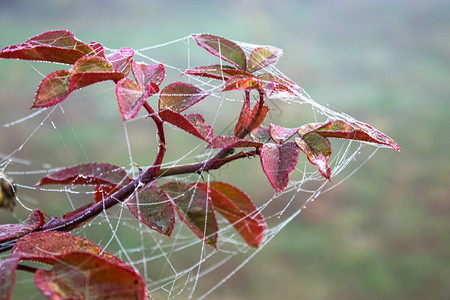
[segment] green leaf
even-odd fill
[[[258,47],[254,49],[249,55],[247,71],[251,73],[263,68],[278,61],[281,57],[283,53],[281,49],[271,46],[266,46],[262,47]]]
[[[175,221],[174,208],[173,210],[174,204],[165,191],[160,187],[156,185],[154,181],[144,186],[135,193],[126,201],[126,205],[135,217],[148,227],[168,236],[172,233]]]
[[[295,142],[300,149],[305,153],[309,161],[313,164],[317,166],[321,174],[330,181],[331,175],[331,170],[328,164],[329,158],[332,152],[332,148],[328,139],[316,133],[309,133],[300,138],[295,138]]]
[[[194,34],[193,37],[198,45],[206,49],[207,51],[220,58],[231,63],[242,70],[246,70],[246,57],[244,52],[241,47],[234,42],[231,41],[222,37],[210,34]]]
[[[218,226],[215,215],[213,205],[210,198],[204,191],[195,187],[190,184],[182,182],[169,182],[161,186],[172,199],[176,206],[177,211],[180,217],[197,236],[208,244],[216,248],[218,236]]]

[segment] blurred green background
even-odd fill
[[[29,1],[0,1],[0,47],[18,43],[36,34],[53,29],[69,29],[82,41],[98,41],[111,48],[128,46],[136,49],[162,43],[200,32],[214,33],[235,40],[258,44],[270,44],[284,49],[284,56],[276,66],[302,87],[318,102],[373,125],[395,139],[403,150],[400,154],[383,148],[352,177],[313,203],[272,240],[247,266],[219,288],[208,299],[450,299],[450,197],[449,188],[450,168],[449,143],[450,83],[450,3],[446,1],[399,0],[363,1],[296,1],[292,0],[262,1],[131,1],[127,0],[75,1]],[[23,110],[30,106],[32,96],[41,77],[25,63],[0,61],[0,124],[12,121],[24,115]],[[110,138],[109,145],[114,145],[114,137],[109,133],[94,129],[87,123],[82,123],[89,129],[81,141],[87,151],[100,151],[107,162],[111,154],[103,147],[95,143],[96,137]],[[23,133],[15,132],[17,138],[0,136],[0,152],[8,153],[18,147],[24,138]],[[96,103],[98,111],[91,112],[81,107],[73,107],[93,118],[104,107]],[[43,146],[31,151],[26,158],[32,160],[47,149]],[[119,145],[118,155],[126,156],[126,146]],[[1,222],[10,220],[3,211],[0,215]],[[69,121],[77,127],[81,122],[75,117]],[[46,73],[46,64],[37,69]],[[180,58],[183,64],[187,56]],[[114,106],[111,111],[118,115]]]

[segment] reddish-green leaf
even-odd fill
[[[337,120],[324,123],[317,123],[307,124],[299,128],[299,135],[302,136],[307,133],[314,132],[326,137],[340,138],[370,142],[389,146],[395,150],[400,151],[400,147],[391,138],[367,124],[360,122],[355,122],[343,120]]]
[[[112,80],[117,81],[124,77],[124,74],[115,71],[113,67],[106,59],[95,56],[87,56],[79,59],[75,64],[73,69],[67,70],[59,70],[52,73],[42,80],[36,95],[32,108],[45,107],[56,105],[65,99],[74,90],[99,82],[107,80]]]
[[[264,218],[248,196],[243,191],[232,185],[224,182],[216,181],[212,181],[208,184],[199,182],[198,187],[209,193],[216,211],[222,215],[234,226],[237,231],[244,239],[249,246],[258,247],[262,241],[265,228],[267,227]]]
[[[209,146],[207,147],[214,148],[230,148],[249,147],[259,147],[263,145],[262,143],[250,140],[240,139],[234,136],[216,136],[211,142]]]
[[[130,78],[124,78],[118,82],[116,86],[116,95],[119,107],[120,112],[124,121],[132,120],[138,113],[147,98],[157,93],[159,90],[158,86],[152,82],[148,82],[145,88],[140,86]]]
[[[201,66],[192,68],[185,71],[185,74],[187,74],[205,77],[217,79],[222,80],[228,80],[231,76],[238,75],[253,76],[249,73],[244,71],[230,66],[214,65],[208,65],[206,66]]]
[[[287,128],[273,124],[271,123],[269,127],[270,134],[271,138],[277,143],[280,144],[291,138],[293,136],[298,132],[298,127],[296,128]]]
[[[127,265],[121,260],[112,254],[102,250],[99,246],[88,240],[80,236],[65,232],[51,231],[42,231],[28,234],[16,242],[11,252],[11,257],[18,257],[22,260],[32,260],[50,264],[54,264],[63,255],[74,252],[88,252],[105,258],[117,264]]]
[[[58,30],[54,31],[50,31],[33,37],[21,44],[9,46],[3,49],[0,53],[0,58],[11,58],[27,60],[35,60],[55,62],[70,64],[74,63],[80,58],[86,55],[96,55],[96,51],[89,45],[76,39],[72,32],[64,30]]]
[[[45,224],[45,218],[42,212],[38,209],[33,210],[26,220],[18,224],[8,224],[0,225],[0,242],[7,241],[7,240],[16,239],[25,235],[41,227]]]
[[[184,182],[168,182],[161,187],[163,188],[176,204],[176,209],[180,217],[196,235],[210,245],[216,247],[218,236],[218,227],[214,211],[214,208],[210,198],[204,191]]]
[[[246,70],[246,57],[244,52],[241,47],[234,42],[231,41],[222,37],[210,34],[194,34],[193,37],[198,45],[206,49],[207,51],[220,58],[231,63],[242,70]]]
[[[258,79],[255,77],[250,77],[243,75],[236,75],[229,78],[224,84],[224,88],[223,86],[222,91],[236,90],[249,89],[254,89],[260,87],[260,83]]]
[[[213,130],[211,126],[205,123],[204,118],[199,114],[192,113],[192,114],[183,115],[175,111],[166,109],[160,111],[159,115],[163,120],[168,122],[193,135],[208,142],[212,141],[213,135]]]
[[[289,173],[295,168],[298,159],[299,149],[294,142],[288,142],[281,144],[266,143],[260,149],[260,157],[263,170],[276,192],[279,193],[288,185],[289,179]]]
[[[332,149],[328,139],[316,133],[309,133],[300,138],[295,138],[295,142],[300,149],[305,153],[309,161],[313,164],[317,166],[321,174],[330,181],[331,175],[331,170],[328,164],[328,160],[330,155],[331,155]]]
[[[97,185],[101,184],[112,185],[114,186],[121,183],[127,182],[129,178],[125,170],[118,166],[107,163],[85,163],[64,168],[46,175],[37,185],[54,184],[80,184]]]
[[[271,46],[266,46],[262,47],[258,47],[252,50],[249,56],[248,60],[248,64],[247,71],[249,72],[253,72],[263,68],[269,65],[274,63],[280,59],[283,53],[281,49]]]
[[[206,97],[209,93],[196,86],[182,81],[178,81],[168,85],[162,90],[160,94],[159,105],[159,110],[168,109],[179,112],[183,111]]]
[[[132,63],[132,71],[135,78],[140,87],[143,89],[147,86],[149,82],[152,82],[159,86],[163,80],[165,76],[165,69],[163,63],[152,65],[148,65],[144,63],[138,63],[133,60]]]
[[[0,300],[9,300],[11,299],[14,288],[16,276],[16,270],[19,260],[17,257],[11,257],[4,260],[0,260]]]
[[[130,63],[131,59],[134,55],[134,50],[130,48],[122,48],[110,54],[106,56],[106,57],[113,67],[116,72],[119,72],[124,74],[124,76],[127,76],[130,70]]]
[[[148,227],[168,236],[171,236],[175,221],[174,208],[173,210],[174,204],[165,191],[154,182],[150,182],[131,196],[126,202],[126,203],[132,214]]]
[[[105,53],[104,46],[100,43],[94,41],[90,43],[89,46],[93,49],[94,53],[89,55],[95,56],[97,56],[101,57],[106,58]]]
[[[270,95],[275,92],[287,92],[293,95],[298,95],[295,91],[299,88],[297,85],[288,79],[274,74],[269,73],[265,73],[257,76],[260,81],[260,83],[266,94]]]
[[[52,270],[46,270],[40,269],[35,274],[34,280],[37,287],[44,295],[50,299],[133,299],[145,299],[145,281],[131,266],[119,265],[106,259],[90,253],[80,252],[74,252],[63,255],[54,264]]]
[[[253,141],[262,143],[266,143],[271,139],[269,127],[261,126],[259,126],[250,132],[249,136]]]

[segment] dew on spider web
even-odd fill
[[[375,153],[378,148],[367,151],[363,144],[343,141],[332,159],[333,182],[326,182],[314,167],[302,156],[291,176],[291,181],[286,190],[279,194],[270,190],[270,184],[259,169],[255,169],[246,162],[240,162],[240,169],[230,167],[204,175],[192,174],[169,178],[199,182],[215,180],[229,181],[248,193],[267,220],[268,228],[260,249],[250,248],[224,219],[218,218],[220,230],[217,251],[199,239],[180,222],[176,222],[171,238],[163,236],[140,223],[130,213],[125,205],[120,205],[100,215],[80,228],[75,229],[74,233],[84,236],[125,260],[144,276],[150,293],[157,298],[183,299],[188,298],[202,299],[212,294],[232,276],[241,269],[293,219],[321,194],[342,183]],[[18,188],[17,197],[19,204],[12,218],[16,221],[24,220],[29,210],[39,208],[50,215],[60,216],[64,212],[89,203],[94,195],[92,190],[74,185],[45,187],[36,187],[35,183],[48,173],[62,167],[92,161],[107,161],[121,166],[134,178],[139,172],[135,164],[145,169],[153,161],[157,146],[154,129],[144,115],[119,126],[111,127],[112,121],[121,122],[120,116],[112,116],[99,110],[93,119],[83,117],[83,113],[92,116],[88,104],[93,101],[100,101],[102,106],[107,105],[117,106],[110,85],[101,83],[90,90],[98,100],[87,94],[82,94],[88,99],[78,99],[76,93],[69,100],[53,108],[30,111],[23,110],[20,118],[3,123],[9,113],[4,110],[0,111],[0,139],[4,141],[14,137],[15,143],[0,143],[0,171],[13,177]],[[203,60],[205,56],[188,37],[136,50],[136,57],[150,64],[164,61],[170,77],[167,82],[182,75],[187,68]],[[205,148],[205,142],[182,134],[178,129],[169,126],[167,153],[162,167],[169,167],[181,164],[202,161],[213,156],[217,150]],[[208,114],[204,116],[212,127],[222,126],[221,132],[233,131],[234,123],[229,123],[230,128],[224,128],[223,122],[228,119],[236,105],[242,106],[242,98],[237,99],[220,93],[218,83],[209,79],[185,75],[186,78],[210,92],[215,104],[209,106],[206,100],[197,106]],[[270,103],[288,105],[289,109],[281,111],[280,119],[290,122],[297,117],[296,111],[303,110],[307,104],[315,121],[322,122],[340,118],[344,115],[330,110],[328,105],[324,106],[318,104],[300,88],[296,96],[284,94],[270,98]],[[162,57],[162,53],[169,53],[175,50],[188,54],[185,60],[180,66],[177,59]],[[247,54],[258,45],[240,43]],[[80,115],[72,115],[71,110],[81,105],[85,106]],[[288,77],[275,67],[271,67],[271,71],[281,76]],[[29,63],[33,70],[39,73],[39,64]],[[156,101],[150,97],[150,104]]]

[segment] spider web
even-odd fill
[[[184,223],[177,221],[171,238],[164,236],[140,223],[123,203],[105,211],[90,222],[72,232],[91,240],[107,251],[112,252],[136,268],[146,281],[148,291],[154,299],[204,299],[211,295],[255,256],[293,219],[322,194],[331,190],[346,180],[374,155],[381,146],[354,141],[332,140],[333,153],[331,157],[332,181],[326,181],[301,152],[295,171],[291,173],[289,186],[278,195],[272,190],[259,165],[259,159],[245,159],[236,161],[210,173],[181,175],[159,179],[163,182],[168,179],[192,182],[218,180],[229,182],[248,193],[265,218],[268,226],[261,246],[257,249],[248,247],[230,224],[217,215],[220,230],[217,250],[209,246],[195,236]],[[58,216],[92,201],[93,189],[74,185],[44,187],[36,187],[35,183],[50,172],[66,166],[93,161],[109,162],[120,165],[134,178],[139,174],[136,165],[145,170],[154,159],[158,147],[155,128],[143,113],[129,122],[123,123],[117,108],[113,87],[104,82],[71,94],[67,100],[54,107],[29,112],[26,108],[30,103],[7,106],[3,103],[0,112],[0,170],[15,180],[17,206],[12,216],[18,222],[22,221],[32,209],[39,208],[49,215]],[[169,42],[136,50],[136,60],[152,64],[164,61],[167,77],[162,85],[174,80],[186,80],[211,93],[207,99],[195,105],[193,111],[201,113],[213,128],[215,135],[231,135],[243,102],[242,93],[233,92],[221,93],[219,81],[186,75],[184,71],[191,67],[222,62],[196,45],[191,36]],[[349,116],[317,103],[300,87],[296,96],[279,93],[267,100],[271,109],[264,125],[271,122],[288,128],[311,122],[322,122],[338,119],[355,120]],[[206,143],[167,124],[167,152],[163,168],[205,160],[214,156],[218,150],[205,148]],[[45,76],[48,65],[36,62],[25,63],[37,76]],[[258,45],[237,42],[248,55]],[[267,71],[288,77],[274,66],[270,66]],[[16,286],[32,284],[30,279],[19,279]],[[154,107],[157,95],[148,100]],[[36,292],[33,296],[38,299],[42,296]],[[180,59],[180,53],[186,57]]]

